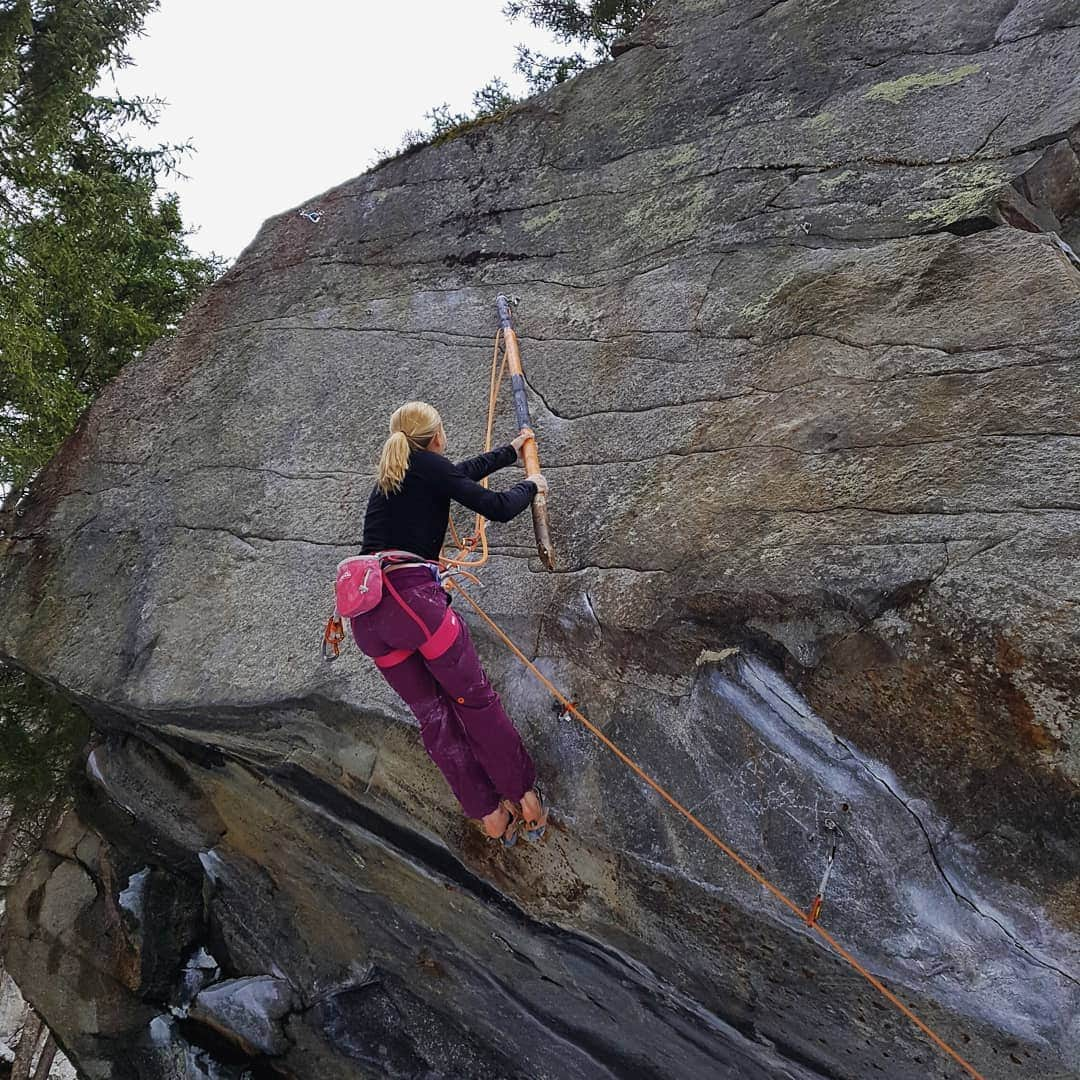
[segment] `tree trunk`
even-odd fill
[[[47,1037],[39,1058],[37,1067],[33,1075],[33,1080],[47,1080],[50,1071],[57,1052],[57,1044],[51,1032],[46,1028]]]
[[[43,1027],[41,1020],[33,1009],[28,1005],[26,1009],[23,1027],[12,1068],[11,1075],[11,1080],[31,1080],[31,1069],[39,1042]]]
[[[0,535],[14,532],[17,521],[16,507],[24,495],[25,485],[18,487],[13,487],[5,493],[0,488]]]
[[[0,880],[3,880],[3,873],[17,830],[18,823],[15,811],[10,809],[3,830],[0,834]]]

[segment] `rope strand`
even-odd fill
[[[822,939],[831,949],[911,1022],[939,1049],[956,1063],[974,1080],[986,1079],[947,1042],[924,1022],[829,933],[818,922],[816,914],[806,911],[741,856],[681,803],[586,717],[535,665],[458,582],[446,578],[446,587],[460,593],[483,620],[568,713],[576,718],[594,737],[677,812],[684,817],[743,871]],[[450,529],[453,540],[458,549],[457,557],[440,556],[440,563],[445,567],[474,568],[484,565],[489,559],[485,519],[477,513],[473,533],[461,539],[451,519]],[[488,412],[485,437],[484,453],[491,449],[498,393],[504,380],[507,363],[501,328],[495,337],[489,386]],[[481,549],[479,558],[471,557],[478,545]]]
[[[943,1052],[961,1066],[973,1080],[986,1080],[969,1062],[922,1020],[815,920],[786,894],[752,866],[685,807],[598,728],[548,679],[496,623],[470,594],[456,582],[451,581],[447,584],[461,594],[484,621],[560,704],[597,739],[645,783],[691,823],[741,869],[807,925],[831,948]]]
[[[451,516],[449,526],[453,542],[458,550],[456,556],[440,555],[440,562],[445,566],[477,568],[486,564],[489,558],[486,530],[486,519],[477,512],[473,532],[465,537],[460,537]],[[484,444],[484,453],[491,449],[498,394],[504,380],[507,364],[505,349],[502,349],[502,331],[500,327],[495,336],[489,387],[488,411]],[[477,559],[471,556],[479,545],[480,555]],[[488,478],[484,477],[480,482],[483,487],[488,487]]]

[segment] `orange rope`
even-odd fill
[[[677,800],[578,710],[575,704],[566,697],[550,682],[471,596],[457,582],[449,581],[447,585],[460,593],[487,624],[560,704],[635,774],[700,831],[741,869],[761,885],[775,898],[803,921],[815,932],[844,960],[941,1050],[958,1064],[975,1080],[986,1080],[975,1068],[922,1020],[834,938],[782,891],[745,860]]]
[[[477,568],[486,564],[489,558],[486,530],[486,519],[477,513],[473,533],[460,537],[451,517],[449,526],[452,539],[458,550],[456,556],[440,555],[440,562],[445,566]],[[498,393],[503,383],[507,364],[505,350],[501,350],[502,329],[496,332],[489,385],[488,411],[484,444],[484,453],[491,449]],[[484,487],[489,486],[486,476],[480,482]],[[481,555],[477,558],[472,556],[478,546]],[[502,362],[499,366],[500,352]]]

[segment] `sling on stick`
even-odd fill
[[[536,440],[531,427],[531,422],[521,358],[517,338],[512,326],[510,312],[510,302],[507,296],[500,294],[496,299],[500,324],[510,376],[516,419],[521,433],[529,436],[521,449],[527,475],[541,472]],[[546,494],[538,493],[532,503],[532,514],[539,558],[549,570],[554,570],[554,552],[549,531]]]

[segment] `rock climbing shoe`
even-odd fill
[[[502,807],[511,815],[506,828],[499,839],[503,846],[508,848],[515,845],[523,824],[523,819],[519,809],[515,804],[503,799]]]
[[[538,786],[534,786],[533,790],[540,808],[539,816],[533,819],[526,818],[522,810],[522,821],[521,826],[526,840],[531,843],[539,842],[545,834],[548,820],[548,810],[544,802],[541,790]]]

